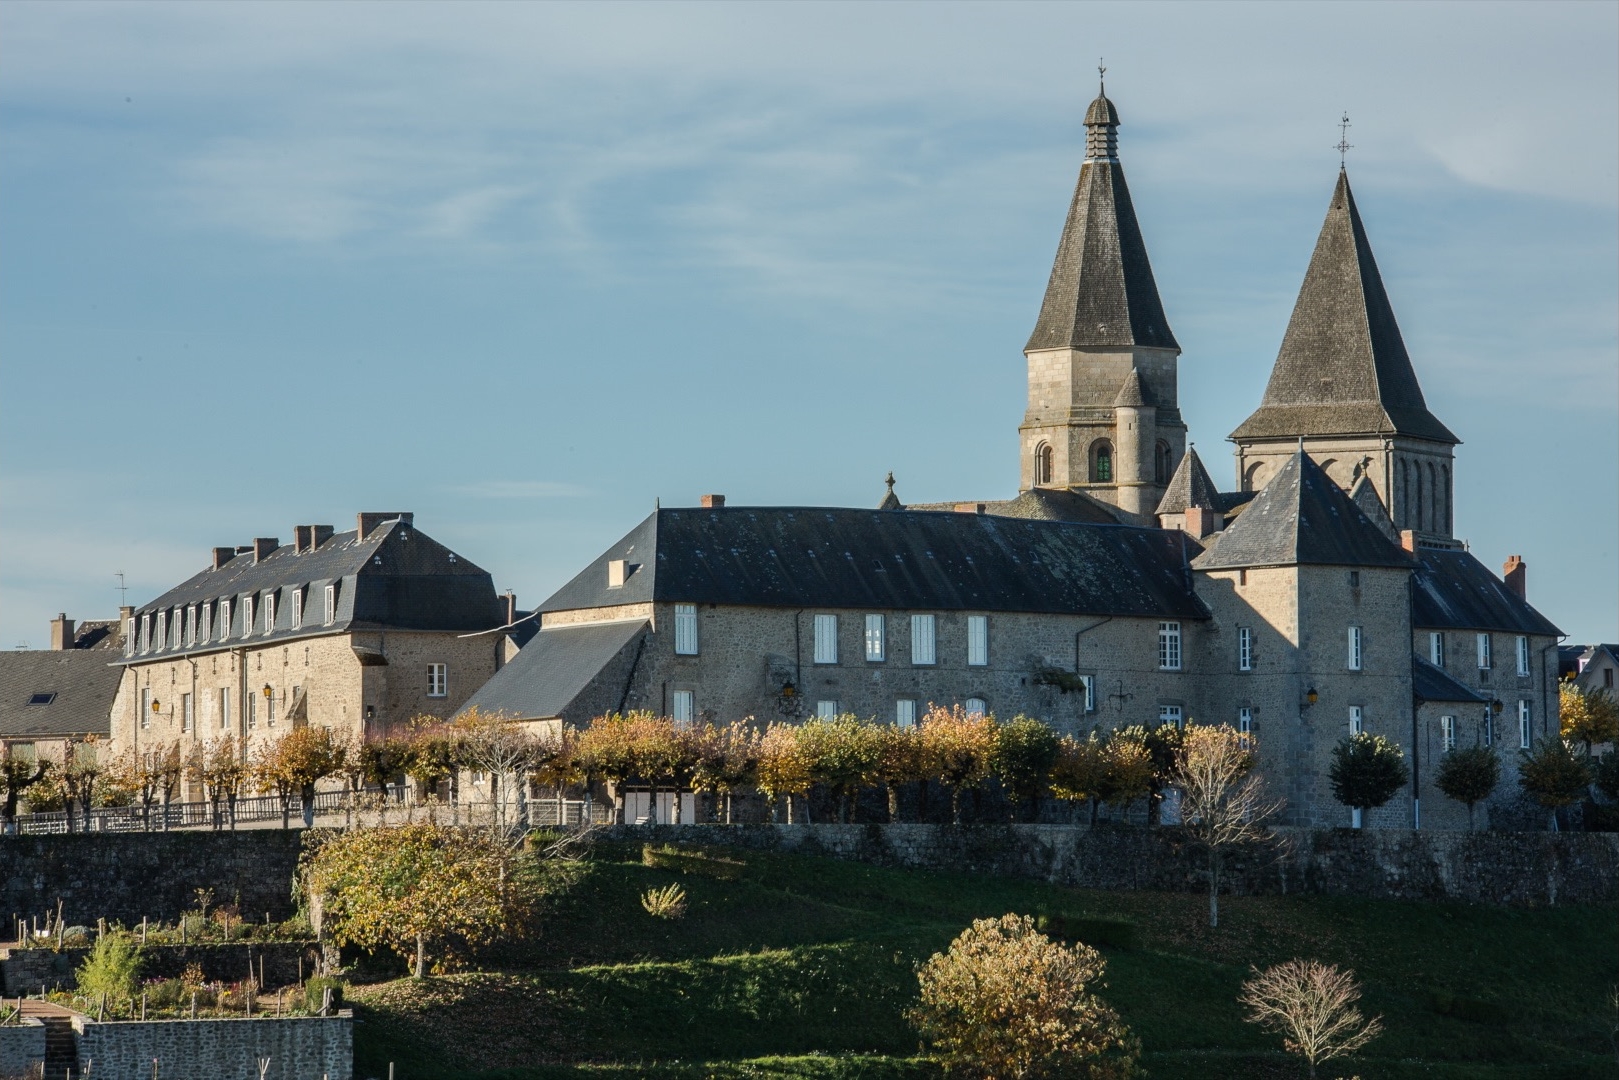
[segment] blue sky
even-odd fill
[[[1335,180],[1339,113],[1350,113],[1350,178],[1431,408],[1459,435],[1456,528],[1488,566],[1524,556],[1532,600],[1576,640],[1619,640],[1619,72],[1619,5],[1010,5],[31,4],[0,7],[0,644],[43,646],[50,616],[105,617],[118,605],[117,571],[138,604],[203,567],[209,547],[398,508],[533,604],[652,509],[718,491],[741,503],[874,505],[891,468],[907,501],[1003,497],[1015,491],[1023,357],[1078,165],[1099,55],[1122,117],[1121,152],[1182,360],[1182,408],[1215,479],[1231,487],[1228,434],[1257,404]]]

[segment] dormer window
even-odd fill
[[[336,622],[336,585],[326,585],[323,591],[324,599],[324,607],[323,624],[329,626]]]
[[[221,600],[219,604],[220,640],[227,640],[231,635],[231,600]]]
[[[292,591],[292,615],[291,624],[294,629],[301,627],[303,619],[303,606],[304,590],[300,588]]]
[[[264,596],[263,615],[263,632],[267,635],[272,634],[274,630],[276,617],[276,599],[274,593],[269,593]]]
[[[254,627],[254,599],[251,595],[243,598],[243,617],[242,621],[244,638],[252,635]]]

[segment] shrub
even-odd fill
[[[1599,758],[1595,766],[1593,780],[1598,789],[1610,799],[1619,800],[1619,750],[1613,750]]]
[[[183,979],[167,979],[148,984],[146,990],[148,1004],[155,1008],[170,1008],[189,1003],[190,991]]]
[[[132,935],[125,933],[106,933],[93,946],[76,973],[78,992],[91,1000],[105,999],[110,1006],[133,999],[139,988],[139,975],[143,960],[141,949]]]
[[[1591,771],[1583,758],[1575,755],[1561,738],[1543,738],[1530,750],[1521,751],[1519,782],[1524,793],[1551,813],[1551,828],[1557,830],[1556,810],[1578,800],[1591,782]]]
[[[672,920],[682,918],[686,910],[686,895],[683,888],[677,884],[671,884],[660,889],[649,890],[641,896],[641,904],[646,911],[655,917]]]
[[[1435,778],[1436,786],[1447,796],[1467,806],[1469,817],[1469,829],[1473,829],[1475,804],[1484,800],[1493,792],[1499,780],[1500,767],[1499,758],[1493,748],[1483,746],[1451,751],[1443,756]]]
[[[947,953],[935,953],[918,972],[921,1002],[907,1016],[952,1070],[979,1077],[1060,1078],[1114,1080],[1135,1075],[1140,1044],[1112,1010],[1091,991],[1100,984],[1106,961],[1090,946],[1058,944],[1036,930],[1030,917],[1010,914],[997,919],[979,919],[953,941]]]
[[[347,985],[339,979],[326,977],[312,977],[304,985],[303,994],[305,1011],[316,1013],[322,1008],[324,993],[329,988],[332,992],[331,1008],[335,1009],[341,1006]]]
[[[1052,769],[1057,760],[1060,747],[1059,738],[1049,725],[1039,720],[1019,715],[998,730],[991,766],[1013,804],[1027,804],[1037,817],[1039,800],[1046,790]]]
[[[1397,744],[1381,736],[1364,732],[1344,738],[1334,747],[1329,774],[1335,798],[1345,806],[1366,811],[1385,804],[1409,781],[1410,775],[1401,749]]]

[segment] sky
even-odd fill
[[[1082,119],[1104,57],[1128,179],[1180,357],[1182,415],[1216,481],[1234,488],[1228,434],[1257,406],[1338,173],[1339,116],[1349,114],[1347,168],[1430,409],[1458,434],[1456,530],[1488,566],[1524,557],[1531,601],[1578,643],[1619,637],[1619,4],[1273,4],[38,4],[12,0],[0,6],[0,647],[45,647],[50,617],[107,618],[202,570],[210,549],[321,522],[351,529],[357,510],[414,511],[417,526],[489,571],[527,607],[539,602],[653,509],[723,492],[733,504],[875,506],[891,469],[906,502],[1005,498],[1016,492],[1024,357],[1083,150]]]

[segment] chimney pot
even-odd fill
[[[280,547],[278,538],[266,538],[262,537],[254,539],[251,549],[253,553],[255,564],[267,558]]]
[[[1519,555],[1514,554],[1509,557],[1503,568],[1503,581],[1519,598],[1526,601],[1526,564]]]
[[[515,595],[513,591],[509,590],[504,594],[505,612],[505,623],[509,626],[515,622],[517,617],[517,604]]]
[[[75,622],[67,617],[64,612],[59,614],[56,619],[51,620],[50,627],[50,648],[54,651],[60,651],[72,649],[74,640]]]
[[[700,501],[701,507],[711,509],[725,507],[725,496],[722,494],[706,494],[701,496]]]

